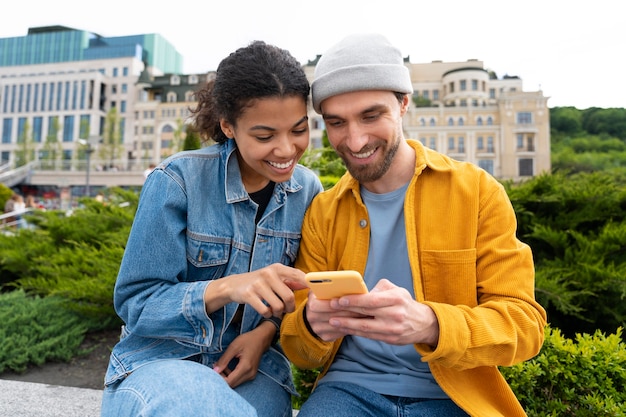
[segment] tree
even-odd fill
[[[115,165],[116,158],[120,158],[125,150],[121,141],[122,134],[121,129],[121,120],[116,108],[114,107],[109,110],[106,116],[101,146],[99,147],[98,154],[99,158],[104,161],[109,161],[108,168],[113,168]]]
[[[50,125],[40,156],[41,166],[42,169],[56,169],[57,162],[61,161],[62,155],[62,145],[58,136],[61,129],[58,115],[51,118]]]
[[[30,125],[27,120],[24,124],[23,129],[17,140],[19,145],[19,149],[15,152],[16,158],[16,167],[24,166],[34,159],[34,152],[35,150],[34,141],[30,127]]]
[[[200,149],[202,146],[201,140],[199,134],[193,129],[188,124],[185,128],[185,133],[186,131],[185,138],[183,144],[182,150],[187,150]]]

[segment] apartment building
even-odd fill
[[[550,171],[550,134],[548,100],[541,91],[527,92],[523,90],[522,80],[516,76],[506,76],[499,78],[491,71],[486,70],[482,61],[472,59],[465,62],[446,62],[436,61],[425,64],[408,64],[414,88],[414,101],[417,106],[411,107],[404,121],[404,127],[407,137],[418,139],[425,145],[457,159],[474,163],[498,178],[518,180]]]
[[[194,93],[215,74],[212,70],[202,74],[182,74],[182,58],[171,44],[156,34],[105,38],[89,32],[63,27],[30,28],[26,37],[0,39],[0,159],[15,164],[25,134],[32,135],[36,159],[45,156],[44,142],[49,135],[58,135],[63,151],[63,159],[69,161],[79,158],[77,139],[102,137],[105,127],[107,114],[113,107],[118,111],[124,153],[119,156],[121,166],[129,169],[159,161],[180,149],[189,115],[189,108],[194,106]],[[547,99],[541,91],[525,92],[520,77],[506,76],[500,78],[485,68],[482,61],[414,63],[404,60],[410,72],[414,88],[413,104],[404,120],[405,135],[456,159],[474,163],[498,178],[517,180],[550,171],[550,135]],[[319,148],[324,130],[323,119],[310,109],[311,146]],[[307,75],[311,81],[318,58],[303,65]]]
[[[0,158],[4,163],[17,164],[21,149],[29,142],[28,160],[45,158],[51,147],[45,145],[52,137],[63,161],[72,161],[78,157],[78,139],[91,140],[96,148],[105,131],[107,114],[114,108],[117,114],[116,134],[124,151],[118,156],[121,160],[132,161],[138,157],[136,152],[134,110],[140,97],[136,84],[142,72],[157,75],[182,72],[182,57],[169,42],[156,33],[118,37],[104,37],[94,33],[61,26],[46,27],[30,28],[26,36],[0,39]]]

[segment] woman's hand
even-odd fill
[[[282,317],[285,313],[295,311],[295,301],[293,290],[307,288],[305,274],[300,270],[276,263],[255,271],[228,276],[211,282],[206,288],[204,298],[207,314],[211,313],[231,302],[242,304],[248,304],[264,317],[268,318],[272,316]]]
[[[262,323],[256,328],[239,336],[233,340],[220,358],[214,365],[213,369],[220,374],[232,388],[255,378],[262,355],[270,346],[276,331],[275,326],[271,323]],[[233,369],[228,367],[233,365]]]

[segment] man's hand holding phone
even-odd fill
[[[368,291],[361,275],[358,271],[322,271],[307,273],[305,277],[309,285],[310,291],[306,309],[306,318],[311,329],[319,339],[326,341],[332,341],[345,335],[345,333],[337,331],[336,327],[330,326],[330,319],[340,317],[361,318],[365,316],[351,311],[333,308],[331,306],[331,300],[347,295],[362,294],[366,294]]]

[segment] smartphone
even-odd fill
[[[348,270],[342,271],[328,271],[310,272],[305,275],[310,288],[318,299],[326,299],[337,298],[345,295],[356,294],[363,294],[369,292],[361,275],[358,271]]]

